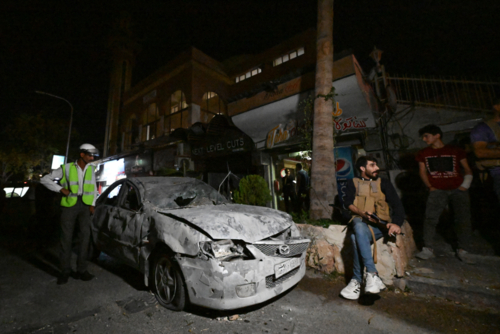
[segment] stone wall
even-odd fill
[[[304,224],[296,224],[303,236],[310,238],[312,241],[307,252],[306,261],[307,265],[320,271],[328,274],[335,271],[348,277],[352,276],[352,249],[350,236],[350,232],[345,225],[331,225],[327,228]],[[377,256],[378,260],[376,266],[380,277],[386,285],[393,285],[393,277],[403,277],[404,273],[409,261],[416,252],[416,246],[413,237],[413,232],[409,224],[405,221],[402,227],[402,231],[405,235],[398,235],[395,239],[394,237],[382,238],[377,241]]]

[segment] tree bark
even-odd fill
[[[330,219],[332,215],[332,208],[328,205],[334,202],[334,198],[337,192],[335,171],[334,164],[333,141],[333,126],[332,121],[333,103],[331,99],[327,101],[320,97],[315,99],[314,108],[313,140],[312,165],[311,171],[310,216],[313,219],[325,218]],[[322,95],[326,95],[331,91],[332,85],[333,51],[333,0],[318,0],[317,52],[315,91],[315,96]]]

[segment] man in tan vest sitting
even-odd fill
[[[358,158],[355,166],[362,176],[348,181],[344,204],[352,213],[352,233],[351,238],[353,250],[353,277],[347,286],[341,292],[342,297],[354,300],[359,298],[360,294],[364,266],[366,268],[364,292],[375,294],[387,288],[380,279],[372,257],[371,244],[385,235],[393,237],[400,234],[405,215],[403,206],[392,183],[387,179],[378,178],[379,167],[375,158],[368,156]]]

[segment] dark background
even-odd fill
[[[123,9],[132,13],[133,29],[142,47],[133,74],[133,84],[144,78],[191,45],[220,61],[235,55],[257,53],[309,28],[316,28],[317,2],[312,0],[224,1],[136,1],[132,2],[108,0],[96,1],[3,1],[0,5],[0,58],[1,78],[0,101],[0,127],[4,126],[11,117],[23,112],[34,113],[46,109],[69,120],[69,106],[62,101],[35,94],[35,90],[45,91],[66,98],[74,105],[74,126],[80,134],[80,141],[102,144],[104,139],[111,58],[105,43],[113,22]],[[384,51],[382,61],[390,74],[440,75],[499,80],[500,74],[500,48],[499,43],[500,1],[409,1],[345,0],[335,2],[334,25],[334,41],[335,53],[350,48],[367,72],[373,64],[368,55],[375,45]],[[62,153],[66,143],[62,143]]]

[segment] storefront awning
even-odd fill
[[[234,116],[232,120],[236,126],[252,138],[258,149],[267,148],[272,148],[291,145],[300,141],[298,129],[305,119],[301,102],[314,93],[312,90],[307,92],[296,94]],[[337,80],[333,82],[337,96],[335,97],[336,103],[333,113],[335,123],[336,133],[339,134],[367,128],[372,128],[376,126],[373,112],[376,108],[375,101],[370,85],[364,83],[359,69],[356,69],[354,74]],[[282,84],[285,88],[287,83]]]

